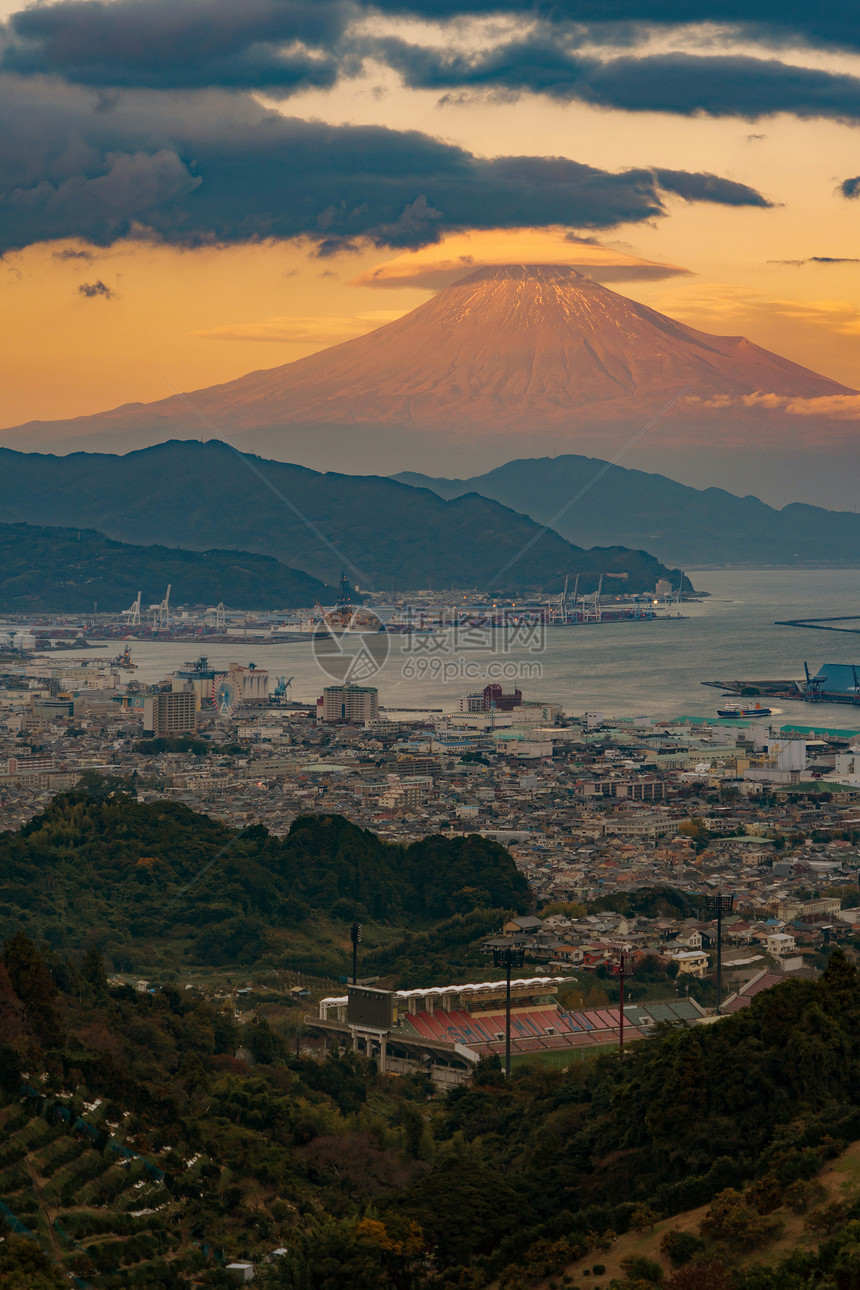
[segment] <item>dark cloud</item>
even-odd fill
[[[286,93],[311,86],[327,87],[335,83],[341,62],[331,52],[354,8],[344,0],[196,0],[69,0],[25,9],[11,17],[0,69],[12,73],[58,75],[71,82],[92,86],[158,88],[268,88]]]
[[[848,199],[854,199],[860,196],[860,176],[845,179],[839,186],[839,190],[844,197]]]
[[[108,299],[114,298],[116,293],[101,280],[91,283],[84,283],[78,286],[77,292],[87,298],[93,298],[102,297]]]
[[[860,263],[860,258],[850,257],[812,256],[804,259],[787,259],[769,260],[765,263],[796,267],[800,267],[810,264],[837,265]]]
[[[340,75],[357,72],[368,51],[390,57],[412,84],[506,88],[511,93],[533,92],[629,109],[755,117],[778,111],[855,118],[857,111],[855,78],[789,66],[776,60],[669,55],[600,61],[574,55],[586,40],[619,49],[632,47],[652,30],[705,22],[731,25],[742,37],[776,50],[792,42],[860,49],[860,7],[831,0],[813,6],[794,0],[779,5],[773,0],[719,0],[699,5],[671,0],[479,0],[240,0],[59,0],[23,9],[8,20],[0,69],[22,75],[56,75],[72,83],[96,87],[265,89],[284,96],[307,87],[330,88]],[[506,45],[478,58],[446,57],[396,41],[356,42],[349,25],[356,16],[377,11],[438,21],[469,15],[509,14],[540,22],[534,38]]]
[[[675,194],[690,202],[714,202],[726,205],[739,206],[754,205],[767,206],[772,205],[759,195],[756,201],[750,201],[750,190],[747,185],[724,179],[707,172],[691,172],[659,169],[654,172],[662,189]]]
[[[248,96],[210,91],[184,94],[125,92],[110,112],[99,112],[95,94],[79,88],[7,76],[0,79],[0,230],[0,252],[39,241],[76,237],[104,247],[123,237],[138,237],[185,246],[307,236],[325,253],[364,238],[377,245],[413,247],[434,242],[446,232],[466,228],[566,225],[588,231],[663,215],[666,190],[688,200],[757,207],[769,205],[754,189],[713,176],[642,168],[615,174],[559,157],[501,157],[488,160],[415,131],[329,125],[290,118],[264,109]]]
[[[662,28],[702,23],[731,25],[748,39],[768,45],[798,43],[816,46],[852,49],[860,48],[860,8],[843,0],[823,0],[813,5],[804,0],[709,0],[705,3],[687,0],[515,0],[374,0],[373,7],[389,14],[417,15],[431,20],[463,15],[520,14],[527,18],[539,16],[562,27],[575,23],[598,28],[605,43],[610,43],[613,30],[617,33],[619,43],[630,43],[632,28]]]
[[[52,253],[52,258],[61,261],[90,261],[94,259],[93,253],[82,249],[67,248]]]
[[[626,110],[757,118],[778,112],[851,120],[860,119],[860,81],[855,77],[788,65],[772,58],[672,54],[599,60],[577,52],[587,39],[617,49],[629,48],[655,28],[702,22],[733,24],[741,35],[775,49],[796,40],[860,48],[860,8],[829,0],[817,6],[724,0],[698,6],[676,0],[449,0],[293,0],[61,0],[20,10],[7,25],[0,70],[25,76],[48,75],[105,91],[104,111],[116,104],[110,92],[129,88],[265,90],[282,97],[306,88],[330,88],[340,76],[357,73],[368,54],[390,61],[410,85],[423,88],[489,90],[507,94],[538,93],[552,98]],[[480,56],[445,54],[398,40],[357,40],[349,23],[358,15],[379,10],[390,15],[416,15],[435,20],[494,13],[519,14],[538,27],[529,38],[504,44]]]
[[[604,61],[577,53],[543,30],[528,39],[512,42],[477,57],[447,53],[392,38],[375,42],[376,54],[394,67],[410,88],[487,90],[509,94],[535,93],[566,102],[577,100],[597,107],[689,115],[734,116],[752,119],[784,111],[805,118],[829,117],[841,120],[860,120],[860,78],[789,65],[776,60],[739,56],[705,56],[676,53],[638,57],[621,56]]]

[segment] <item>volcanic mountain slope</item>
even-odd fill
[[[827,408],[855,394],[851,389],[758,347],[745,338],[709,336],[628,299],[565,266],[541,265],[480,268],[400,319],[369,333],[297,361],[191,393],[189,402],[221,432],[248,447],[311,464],[354,470],[486,468],[528,451],[564,448],[611,456],[673,399],[648,441],[649,447],[768,451],[804,448],[814,435],[818,447],[845,448],[854,428],[827,419]],[[174,437],[199,437],[203,424],[189,405],[176,396],[152,404],[132,405],[67,422],[32,423],[1,434],[10,447],[133,447]]]
[[[233,426],[261,425],[260,406],[265,400],[267,421],[362,423],[446,428],[455,422],[479,431],[517,430],[525,426],[567,425],[576,408],[623,410],[631,399],[649,405],[692,382],[697,399],[740,398],[762,391],[782,396],[808,398],[851,393],[847,388],[767,352],[743,338],[708,336],[632,301],[564,266],[524,266],[478,270],[409,314],[366,335],[278,369],[254,374],[219,388],[218,406],[229,412]]]

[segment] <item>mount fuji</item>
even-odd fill
[[[563,265],[516,265],[478,269],[404,316],[371,332],[296,361],[221,384],[148,404],[133,404],[69,421],[33,422],[0,433],[3,445],[26,451],[125,451],[175,438],[211,438],[211,427],[238,447],[315,467],[362,473],[486,471],[516,456],[577,452],[666,473],[685,482],[767,495],[769,501],[803,500],[850,508],[856,501],[856,444],[860,397],[856,391],[761,348],[742,336],[710,336],[631,300]]]

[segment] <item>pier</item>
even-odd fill
[[[833,623],[852,622],[860,623],[860,615],[846,615],[842,616],[786,620],[777,620],[774,625],[857,634],[860,634],[860,626],[846,627],[832,626]]]

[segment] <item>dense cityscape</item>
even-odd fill
[[[731,939],[775,956],[773,937],[792,923],[789,970],[798,970],[825,938],[852,937],[860,866],[860,734],[845,730],[782,728],[770,721],[729,718],[624,719],[596,713],[572,714],[519,690],[506,694],[499,683],[460,698],[453,713],[381,711],[376,686],[323,685],[317,705],[303,705],[280,694],[265,668],[237,663],[220,675],[202,657],[155,685],[142,685],[109,663],[71,662],[45,656],[5,660],[0,691],[2,805],[10,826],[18,828],[85,777],[101,776],[131,784],[139,802],[175,801],[238,829],[259,822],[275,836],[285,836],[299,815],[339,814],[387,839],[404,843],[432,832],[450,836],[478,833],[506,845],[538,902],[585,902],[666,885],[683,892],[732,891],[736,900]],[[559,967],[594,954],[593,936],[613,932],[605,920],[569,921],[556,914],[553,923],[525,941],[529,958]],[[659,920],[639,920],[624,941],[650,949],[664,946],[669,929]],[[803,895],[827,890],[826,908],[803,910]],[[681,971],[705,975],[707,963],[681,960]],[[603,948],[607,958],[621,942],[610,934]],[[219,710],[219,685],[230,702]]]

